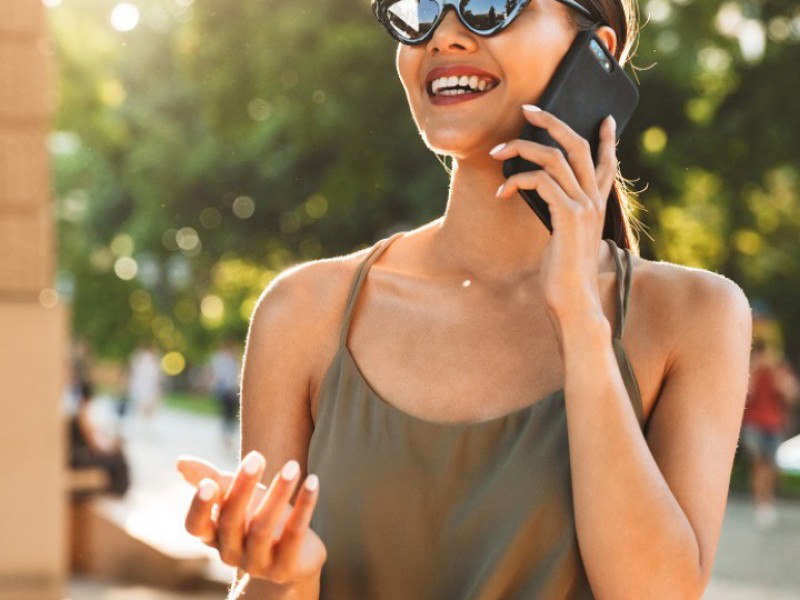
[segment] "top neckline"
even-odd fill
[[[340,343],[327,372],[323,379],[323,387],[320,394],[320,399],[324,396],[325,386],[333,370],[344,356],[358,379],[367,391],[372,404],[392,414],[396,414],[406,420],[423,426],[440,430],[464,431],[499,426],[530,416],[542,406],[549,404],[554,400],[564,400],[564,386],[530,403],[506,413],[480,421],[436,421],[419,416],[404,410],[391,403],[378,393],[363,373],[347,343],[347,337],[354,307],[359,293],[370,267],[393,242],[405,233],[400,231],[374,245],[358,266],[349,294],[342,323],[340,335]],[[617,303],[618,317],[611,343],[620,350],[622,360],[626,365],[620,364],[625,381],[624,367],[628,370],[633,382],[633,392],[638,398],[638,407],[634,401],[634,408],[638,413],[641,406],[641,397],[635,375],[621,340],[621,333],[625,323],[631,286],[631,277],[632,265],[630,252],[626,247],[627,269],[623,268],[619,255],[619,248],[612,239],[604,239],[611,246],[611,252],[616,265],[618,286]],[[321,402],[317,406],[316,423],[322,415],[320,411],[325,409]]]

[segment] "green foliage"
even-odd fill
[[[348,252],[397,227],[412,226],[440,215],[444,208],[447,180],[443,169],[421,144],[393,65],[395,45],[374,21],[367,0],[312,2],[276,0],[138,0],[141,22],[132,32],[115,32],[109,25],[110,4],[102,0],[72,0],[48,11],[58,52],[58,99],[54,143],[62,269],[74,282],[74,327],[104,356],[125,356],[136,343],[149,338],[198,362],[226,335],[244,335],[251,306],[274,274],[293,262]],[[624,174],[638,180],[650,235],[641,241],[645,256],[721,271],[735,280],[753,297],[763,297],[785,324],[800,319],[800,265],[797,157],[800,153],[800,116],[789,94],[800,86],[800,14],[789,0],[650,0],[641,6],[646,18],[636,63],[641,84],[641,104],[620,145]],[[800,331],[787,331],[789,348],[800,349]]]

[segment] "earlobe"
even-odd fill
[[[598,36],[604,43],[611,53],[611,54],[616,55],[617,38],[614,30],[610,27],[605,25],[597,28],[596,33]]]

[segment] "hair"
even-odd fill
[[[635,52],[638,38],[638,11],[637,0],[576,0],[592,14],[592,20],[577,11],[569,11],[571,22],[580,30],[588,29],[599,22],[612,28],[616,34],[617,42],[615,57],[623,67],[631,58]],[[620,248],[629,248],[634,254],[639,255],[639,242],[636,234],[644,229],[643,224],[635,217],[634,210],[642,207],[629,187],[629,181],[624,178],[618,168],[607,206],[602,238],[612,238]]]

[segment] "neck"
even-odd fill
[[[496,199],[496,190],[504,180],[501,163],[487,156],[480,164],[473,162],[454,162],[447,206],[444,216],[440,218],[432,240],[432,250],[437,263],[480,277],[482,275],[492,278],[522,278],[538,273],[544,248],[550,237],[548,230],[519,195],[505,200]]]
[[[501,163],[488,157],[486,161],[474,162],[454,162],[447,206],[444,216],[433,222],[431,233],[431,256],[438,267],[478,278],[509,281],[521,281],[538,275],[544,250],[552,235],[521,197],[517,196],[503,200],[496,198],[496,190],[504,180]],[[601,270],[610,256],[607,245],[601,242],[598,248]]]

